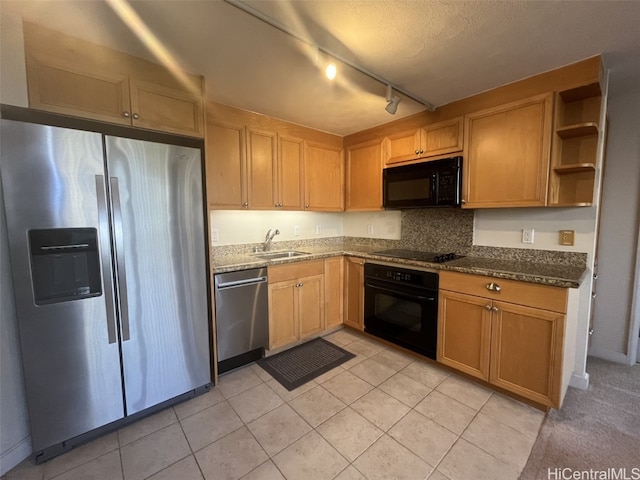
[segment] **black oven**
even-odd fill
[[[413,270],[380,264],[366,263],[364,269],[364,328],[366,332],[384,339],[433,359],[436,358],[438,299],[438,273],[429,271]]]

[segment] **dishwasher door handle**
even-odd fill
[[[267,276],[258,277],[247,279],[226,282],[222,282],[216,285],[216,289],[219,290],[238,287],[247,286],[267,282],[268,278]]]

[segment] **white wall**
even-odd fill
[[[274,248],[277,248],[277,242],[285,240],[299,240],[346,236],[368,237],[375,238],[400,239],[400,212],[362,212],[346,213],[338,212],[334,213],[294,211],[227,211],[221,210],[210,212],[211,226],[211,242],[212,246],[230,245],[263,242],[267,231],[272,228],[280,229],[280,234],[274,238]],[[300,235],[294,235],[296,225],[300,230]],[[373,234],[368,234],[368,226],[373,227]],[[216,233],[215,229],[219,240],[215,241]]]
[[[3,7],[4,2],[0,2],[0,103],[25,107],[28,106],[26,75],[22,26],[22,20],[20,16],[7,10],[7,6]]]
[[[29,455],[31,450],[27,411],[14,301],[3,200],[0,194],[0,379],[0,475],[4,474]],[[22,106],[28,106],[22,35],[22,25],[21,18],[6,11],[0,1],[0,103]],[[0,149],[0,165],[4,160]]]
[[[614,75],[610,85],[609,106],[610,122],[603,191],[600,243],[598,255],[598,276],[594,313],[594,329],[590,354],[613,360],[626,361],[633,292],[640,217],[640,78],[634,83],[624,79],[626,85],[635,85],[634,89],[619,90]]]
[[[580,252],[591,253],[594,237],[594,226],[596,215],[596,209],[592,206],[582,208],[530,208],[508,209],[480,209],[475,211],[474,245],[532,249]],[[575,230],[574,246],[565,246],[559,245],[559,230]],[[534,229],[534,244],[522,244],[522,229]]]

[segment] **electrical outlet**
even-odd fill
[[[367,231],[368,235],[373,235],[374,233],[374,226],[372,225],[368,225],[367,227]]]
[[[321,235],[322,233],[322,229],[321,225],[316,225],[316,233],[317,235]]]
[[[300,236],[300,226],[296,225],[295,227],[294,225],[294,236]]]
[[[531,244],[535,243],[534,242],[534,229],[523,229],[522,232],[522,243]]]
[[[574,244],[574,234],[575,234],[574,230],[560,230],[559,233],[559,245],[573,246]]]
[[[211,242],[218,242],[219,240],[219,230],[216,228],[212,228],[211,231]]]

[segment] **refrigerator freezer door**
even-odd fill
[[[36,452],[124,417],[124,409],[118,344],[115,340],[115,311],[105,193],[103,143],[100,134],[25,123],[1,119],[1,151],[0,163],[24,370],[33,448]],[[32,272],[38,277],[32,282]]]
[[[107,156],[114,224],[119,306],[123,339],[122,345],[126,408],[129,415],[187,392],[210,382],[209,325],[207,290],[201,152],[197,149],[106,136]]]

